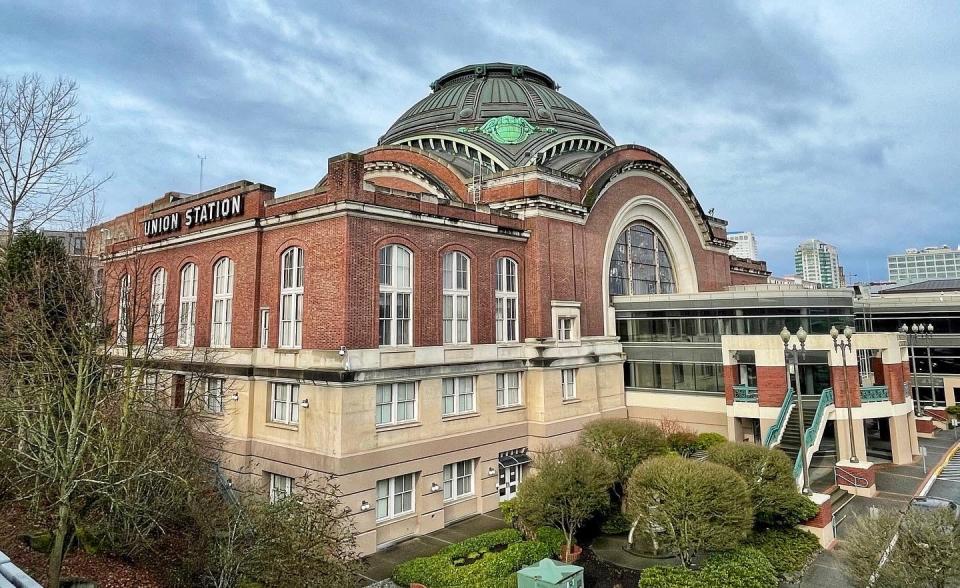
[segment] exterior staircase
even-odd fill
[[[807,437],[808,452],[807,459],[812,461],[814,453],[822,452],[826,453],[835,452],[832,438],[823,439],[827,424],[828,412],[833,411],[833,394],[831,389],[825,389],[821,396],[813,395],[803,395],[803,425],[812,437]],[[801,437],[804,433],[800,426],[800,412],[796,406],[788,412],[786,402],[780,412],[780,421],[784,423],[779,427],[782,431],[778,443],[773,439],[768,439],[766,445],[777,447],[784,451],[795,464],[794,474],[799,487],[802,483],[802,467],[798,456],[801,450]],[[788,402],[791,395],[788,394]],[[775,424],[774,429],[779,428]]]
[[[785,452],[790,459],[791,463],[795,462],[800,451],[801,445],[801,432],[799,420],[799,411],[795,408],[790,414],[785,427],[784,432],[779,448]],[[804,395],[803,400],[803,418],[805,427],[809,427],[816,413],[819,397],[815,395]]]

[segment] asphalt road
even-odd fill
[[[937,479],[928,492],[928,496],[944,498],[960,503],[960,452],[957,453],[944,466]]]

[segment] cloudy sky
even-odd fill
[[[761,254],[778,274],[792,273],[792,249],[800,240],[815,237],[840,246],[842,263],[860,280],[886,278],[885,256],[908,247],[960,242],[960,6],[957,2],[603,3],[602,11],[582,2],[345,2],[341,3],[203,2],[56,3],[0,0],[0,77],[32,72],[77,79],[93,142],[85,164],[112,178],[102,191],[106,215],[113,216],[170,191],[196,192],[200,186],[198,153],[206,156],[204,188],[243,178],[274,185],[281,195],[310,187],[324,175],[328,156],[369,147],[407,107],[428,93],[428,84],[445,72],[468,63],[502,61],[527,64],[553,75],[564,91],[591,111],[619,143],[640,143],[663,153],[681,170],[706,208],[729,220],[731,229],[752,230],[758,235]]]

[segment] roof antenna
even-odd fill
[[[208,157],[204,155],[198,154],[197,157],[200,162],[200,188],[198,193],[203,191],[203,176],[204,162]]]

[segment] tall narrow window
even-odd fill
[[[299,395],[299,385],[287,383],[274,383],[272,386],[272,396],[271,421],[283,424],[292,424],[294,425],[299,423],[299,408],[300,404]]]
[[[197,265],[188,262],[181,271],[178,340],[178,346],[194,346],[195,332],[197,283]]]
[[[463,252],[452,252],[444,255],[443,260],[443,331],[445,344],[465,344],[470,342],[470,290],[469,259]]]
[[[222,258],[214,267],[212,320],[211,337],[211,347],[229,347],[231,342],[232,308],[232,302],[234,282],[234,262],[229,258]]]
[[[636,295],[673,293],[676,287],[671,261],[663,237],[651,227],[643,223],[635,223],[626,228],[619,236],[616,242],[609,267],[609,286],[611,295]]]
[[[293,478],[272,473],[269,473],[269,482],[270,502],[273,503],[293,495]]]
[[[129,316],[130,312],[129,303],[131,283],[129,274],[125,274],[120,280],[119,289],[117,332],[117,345],[126,345],[128,340],[128,333],[130,326]]]
[[[411,345],[412,341],[412,306],[413,284],[412,277],[413,255],[407,248],[397,245],[388,245],[379,250],[379,296],[378,305],[379,345],[392,346]]]
[[[520,372],[509,372],[507,373],[500,373],[496,374],[497,395],[497,408],[503,408],[520,405]]]
[[[162,268],[158,268],[153,273],[151,279],[151,292],[148,325],[148,344],[149,348],[154,349],[162,347],[164,343],[165,317],[166,281],[166,271]]]
[[[496,273],[496,341],[501,342],[513,342],[518,341],[519,334],[518,321],[518,278],[517,263],[509,258],[501,258],[497,260]]]
[[[259,342],[261,348],[268,348],[269,344],[269,309],[261,309],[259,315],[259,328],[260,337]]]
[[[304,275],[304,262],[302,249],[294,247],[289,249],[283,254],[281,262],[280,326],[280,347],[289,348],[300,348],[302,339],[303,293]]]
[[[207,378],[206,383],[206,390],[205,407],[208,412],[218,414],[223,412],[223,399],[225,384],[225,380],[221,378]]]
[[[576,398],[576,369],[561,369],[561,384],[562,400],[572,400]]]

